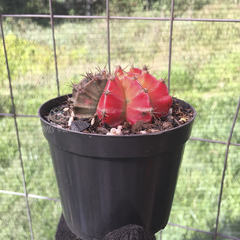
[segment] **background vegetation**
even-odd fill
[[[227,142],[240,94],[240,23],[174,21],[170,94],[189,102],[195,107],[198,114],[191,137]],[[57,96],[57,92],[51,30],[48,18],[15,18],[7,17],[2,19],[16,110],[17,114],[37,115],[37,111],[40,105],[47,100]],[[216,220],[218,200],[226,149],[226,145],[199,141],[189,140],[186,147],[176,192],[169,222],[206,231],[214,231]],[[79,82],[83,73],[98,66],[103,68],[107,63],[107,36],[106,19],[92,20],[62,20],[54,19],[60,87],[60,95],[71,93],[70,82]],[[110,20],[110,36],[111,68],[119,64],[126,66],[132,63],[140,67],[144,64],[149,64],[154,75],[158,77],[167,77],[168,67],[170,21],[116,20]],[[54,198],[59,198],[47,142],[42,135],[39,119],[18,117],[17,121],[20,137],[21,150],[28,193]],[[240,187],[240,150],[239,146],[230,146],[220,217],[219,234],[240,238]],[[0,117],[0,189],[6,191],[23,192],[22,174],[14,121],[12,117]],[[30,239],[25,197],[0,193],[1,204],[0,209],[0,239]],[[239,19],[239,1],[194,0],[175,0],[175,17],[196,18]],[[60,202],[38,199],[29,197],[34,239],[53,239],[61,212]],[[170,17],[171,0],[154,1],[150,0],[120,1],[112,0],[109,7],[111,15],[120,16]],[[62,0],[53,2],[54,14],[79,15],[105,15],[105,1]],[[49,14],[48,0],[9,1],[3,0],[0,4],[0,13],[5,14]],[[3,47],[0,45],[0,113],[13,113]],[[169,225],[162,231],[162,239],[180,240],[213,239],[212,235],[184,229]],[[240,125],[238,117],[231,142],[240,144]],[[219,236],[218,240],[228,239]]]

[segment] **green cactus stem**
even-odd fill
[[[73,108],[74,116],[80,118],[88,118],[92,117],[92,115],[96,113],[96,109],[100,98],[102,94],[107,82],[109,77],[111,75],[107,73],[105,69],[103,70],[98,72],[97,74],[87,73],[84,79],[83,79],[77,84],[73,84],[72,87],[72,96],[69,101],[73,103]]]

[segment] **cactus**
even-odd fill
[[[96,112],[96,108],[98,104],[100,98],[107,83],[108,79],[111,75],[107,73],[105,69],[101,71],[100,70],[98,74],[87,73],[84,79],[82,80],[77,84],[73,84],[72,87],[72,96],[69,101],[73,104],[73,108],[74,116],[80,118],[89,118]]]
[[[109,87],[107,83],[104,96],[102,96],[99,102],[97,109],[97,113],[100,118],[110,126],[114,127],[126,121],[129,123],[133,124],[141,120],[145,122],[152,122],[153,117],[155,118],[159,118],[167,115],[170,108],[172,104],[172,97],[168,94],[168,90],[164,80],[162,79],[158,80],[153,76],[149,73],[148,69],[145,65],[142,70],[138,68],[131,68],[130,71],[125,73],[123,69],[119,66],[116,67],[114,81],[121,82],[121,94],[119,94],[119,90],[117,86],[113,88],[113,86],[109,92]],[[110,100],[112,98],[119,100],[114,101]],[[122,88],[124,93],[124,97],[123,99]],[[116,107],[120,104],[118,103],[121,102],[120,107]],[[111,118],[114,114],[114,120]]]
[[[129,72],[125,72],[120,66],[117,66],[114,74],[110,74],[105,71],[101,71],[97,74],[87,74],[86,78],[81,81],[78,85],[74,84],[73,87],[73,92],[71,100],[73,103],[73,108],[75,116],[83,118],[91,117],[92,115],[96,113],[101,121],[106,123],[111,127],[116,127],[126,121],[132,125],[138,121],[152,122],[153,118],[159,118],[167,115],[172,103],[172,98],[168,93],[167,87],[163,79],[158,80],[149,73],[148,69],[145,65],[142,70],[138,68],[131,68]]]

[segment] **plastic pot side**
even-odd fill
[[[71,231],[81,238],[88,240],[95,239],[101,239],[109,232],[128,224],[136,224],[144,226],[148,231],[155,233],[166,226],[169,217],[180,167],[185,144],[189,138],[196,113],[195,109],[186,102],[178,100],[181,105],[188,104],[194,113],[192,120],[181,126],[158,133],[124,136],[108,136],[76,132],[59,128],[46,121],[43,116],[53,108],[58,106],[67,99],[67,95],[50,100],[40,107],[38,112],[41,122],[44,135],[48,141],[55,172],[57,181],[62,208],[67,224]]]

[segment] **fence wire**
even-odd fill
[[[174,46],[178,44],[175,40],[175,34],[182,25],[178,24],[187,24],[190,22],[199,23],[205,23],[211,26],[214,24],[239,24],[240,19],[216,18],[206,18],[206,16],[202,18],[191,17],[192,15],[188,18],[184,16],[181,18],[176,16],[174,11],[176,3],[172,0],[169,11],[169,16],[163,16],[159,17],[153,16],[123,16],[113,15],[111,11],[113,11],[110,5],[111,1],[106,0],[106,6],[105,14],[97,16],[98,15],[69,15],[53,14],[52,0],[49,0],[49,14],[8,14],[0,13],[0,19],[3,53],[5,60],[5,69],[7,73],[11,103],[11,111],[3,111],[0,107],[0,117],[13,119],[13,125],[15,130],[11,133],[11,138],[15,137],[18,151],[18,156],[13,155],[20,163],[21,181],[18,175],[19,171],[15,173],[18,177],[18,180],[23,183],[23,188],[11,186],[9,189],[5,189],[3,182],[7,180],[2,178],[2,184],[3,188],[0,192],[3,196],[2,199],[8,199],[3,203],[14,201],[18,202],[18,206],[24,206],[27,214],[29,234],[22,235],[28,238],[26,238],[37,239],[41,234],[41,230],[37,235],[37,231],[41,228],[41,222],[40,223],[40,227],[35,227],[40,221],[35,212],[41,210],[41,214],[46,214],[46,211],[51,211],[52,207],[55,211],[52,218],[55,222],[56,227],[60,214],[59,200],[56,194],[49,196],[43,196],[34,193],[43,191],[35,191],[34,186],[38,181],[35,179],[31,185],[31,178],[37,176],[36,170],[30,169],[35,175],[30,177],[27,173],[29,167],[26,163],[25,155],[27,154],[25,147],[25,138],[34,142],[32,146],[38,143],[34,136],[30,137],[26,134],[30,134],[35,128],[25,131],[24,129],[30,122],[36,125],[39,123],[34,120],[35,118],[38,122],[37,115],[32,111],[22,110],[20,106],[23,106],[19,102],[19,96],[17,96],[16,83],[12,81],[12,77],[15,73],[11,70],[11,66],[9,63],[9,57],[11,54],[11,48],[6,46],[6,37],[9,36],[9,30],[5,34],[5,26],[3,23],[4,20],[19,19],[30,19],[34,18],[49,19],[51,31],[51,49],[53,57],[51,60],[54,60],[54,70],[55,86],[52,86],[52,96],[60,96],[65,91],[65,88],[61,82],[61,74],[63,74],[63,70],[59,71],[59,65],[61,68],[61,61],[64,60],[58,57],[61,54],[57,52],[63,50],[64,47],[61,48],[61,41],[60,37],[61,31],[54,23],[57,19],[71,20],[73,22],[78,20],[89,21],[98,21],[99,25],[104,29],[102,35],[99,39],[105,35],[106,40],[103,45],[103,52],[106,52],[106,62],[108,63],[109,71],[111,71],[111,65],[116,64],[116,57],[121,49],[120,50],[112,43],[114,34],[121,34],[121,21],[126,25],[131,21],[139,21],[143,24],[155,21],[159,23],[166,22],[170,24],[165,27],[167,30],[166,34],[168,39],[168,55],[167,64],[163,64],[163,68],[167,69],[166,75],[167,73],[168,85],[169,90],[176,91],[176,87],[172,84],[172,79],[175,75],[175,67],[178,71],[178,66],[176,62],[178,55],[176,55]],[[231,239],[240,240],[240,231],[227,231],[229,227],[226,223],[223,227],[228,234],[223,234],[219,229],[220,222],[221,208],[225,206],[227,199],[223,199],[225,183],[229,181],[226,177],[226,173],[229,159],[229,151],[230,147],[234,148],[237,153],[239,152],[240,142],[232,142],[233,134],[235,133],[234,128],[236,127],[240,103],[240,97],[234,109],[232,106],[232,112],[235,116],[229,116],[228,137],[227,141],[204,138],[204,134],[198,133],[196,130],[197,138],[193,135],[190,139],[191,142],[189,147],[200,146],[200,148],[205,144],[214,144],[206,154],[215,154],[220,157],[219,153],[225,151],[224,162],[219,164],[222,164],[222,171],[219,178],[219,190],[217,196],[214,196],[217,201],[217,209],[212,219],[216,219],[210,231],[193,227],[182,225],[181,222],[169,223],[165,230],[161,231],[159,234],[159,239],[169,239],[169,235],[163,235],[168,231],[167,229],[172,227],[175,229],[168,232],[172,233],[177,232],[183,234],[180,236],[187,236],[187,232],[190,231],[197,233],[190,238],[181,238],[184,239],[212,239],[216,240],[225,239]],[[33,156],[28,156],[28,160],[36,158],[39,162],[41,157],[48,158],[44,154],[39,152],[39,158],[37,154]],[[190,209],[191,216],[195,219],[196,224],[200,223],[205,219],[198,219],[195,213]],[[10,213],[2,207],[3,209],[0,216],[3,222],[6,217]],[[131,36],[126,41],[135,41],[136,36],[130,32],[125,36]],[[5,131],[8,125],[4,125],[2,135],[5,140],[4,133],[7,140],[8,131]],[[83,53],[81,57],[89,57],[89,61],[94,61],[97,57],[98,53],[92,58]],[[42,177],[48,177],[54,179],[52,170]],[[49,206],[44,210],[41,206],[45,206],[42,201],[49,201]],[[44,236],[48,239],[53,239],[54,229],[49,236]],[[236,171],[235,180],[240,170],[240,163],[239,165],[239,170],[237,167],[234,171]],[[238,68],[234,68],[233,71],[240,73],[239,63],[237,65]],[[25,201],[25,207],[21,202],[20,197],[24,197]],[[2,149],[7,146],[11,152],[11,148],[9,144],[1,146]],[[200,31],[202,26],[203,25],[193,25]],[[114,32],[114,24],[119,27],[118,31]],[[240,77],[238,77],[234,86],[238,86]],[[139,41],[141,41],[141,29],[139,29]],[[44,187],[48,188],[52,185],[52,181]],[[173,213],[178,212],[173,205],[172,215]],[[3,234],[1,239],[7,239],[7,232],[6,235]],[[4,168],[4,164],[8,166],[8,163],[1,163],[2,170]],[[90,37],[86,31],[86,38],[93,38],[97,36]],[[184,50],[179,43],[179,51],[184,51]],[[194,91],[194,85],[193,83],[192,95],[197,94]],[[240,7],[236,0],[236,9]],[[206,99],[210,97],[203,93],[202,93]],[[213,159],[209,161],[213,164],[216,164]],[[126,49],[133,47],[134,43],[130,45]],[[217,46],[215,46],[217,54],[219,50]],[[153,53],[153,52],[149,54],[148,61]],[[199,121],[201,121],[201,115],[198,115]],[[239,162],[239,159],[236,158],[233,160]],[[236,193],[240,195],[238,190],[236,188]],[[47,80],[42,82],[47,85]],[[94,28],[92,33],[98,30]],[[194,61],[194,57],[188,62]],[[189,170],[187,164],[185,170]],[[202,186],[199,183],[199,191]],[[32,52],[37,50],[33,47]],[[15,71],[19,72],[22,70],[18,69]],[[180,201],[182,196],[179,193]],[[237,92],[240,87],[236,87]],[[222,149],[217,152],[217,148]],[[179,178],[181,182],[184,178]],[[207,196],[211,198],[211,193]],[[40,206],[36,207],[36,202]],[[53,207],[56,203],[58,207]],[[204,205],[200,207],[204,210]],[[169,219],[174,221],[174,217]],[[19,225],[24,224],[19,221]],[[239,228],[240,230],[240,222],[238,222]],[[44,163],[48,166],[49,162]],[[211,68],[208,73],[211,74]],[[22,147],[22,142],[24,143],[24,147]],[[234,206],[239,209],[240,206]],[[183,208],[183,214],[186,212]],[[160,45],[156,45],[157,49]],[[60,90],[62,86],[64,90]],[[238,124],[236,128],[240,128]],[[221,128],[221,126],[217,126],[217,128]],[[236,204],[235,200],[231,200]],[[187,231],[183,233],[183,229]],[[155,24],[152,28],[155,29]],[[1,85],[4,86],[4,81]],[[44,173],[44,170],[39,174]],[[143,55],[147,53],[144,51]],[[240,140],[235,137],[234,139]],[[67,29],[65,29],[67,35]],[[26,83],[26,89],[28,86]],[[2,94],[6,94],[4,91]],[[13,191],[10,189],[16,189]],[[236,156],[239,157],[238,153]],[[203,136],[202,138],[198,136]],[[233,171],[233,169],[228,170]],[[22,228],[27,228],[23,226]]]

